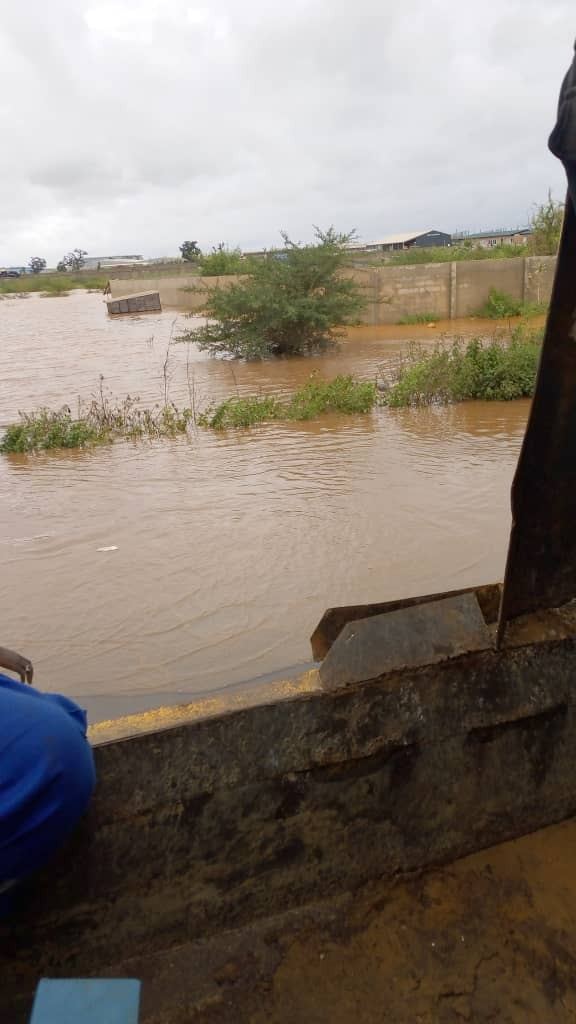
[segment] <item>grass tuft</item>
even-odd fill
[[[431,322],[436,322],[440,319],[436,313],[426,312],[407,315],[401,318],[398,322],[399,325],[410,325],[427,324]]]
[[[199,418],[199,425],[218,430],[241,428],[275,420],[294,421],[310,420],[329,412],[336,412],[349,415],[367,413],[377,404],[378,391],[374,383],[356,381],[352,376],[339,376],[331,381],[322,381],[314,374],[307,383],[287,399],[283,400],[268,396],[235,397],[209,407]]]

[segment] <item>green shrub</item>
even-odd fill
[[[273,397],[264,397],[253,396],[245,398],[231,398],[209,408],[201,414],[198,421],[201,426],[210,427],[216,430],[221,430],[248,427],[256,424],[281,418],[283,410],[282,404]]]
[[[384,397],[384,404],[390,407],[455,402],[467,400],[510,400],[533,395],[540,353],[542,332],[530,332],[519,328],[507,339],[496,337],[487,341],[483,339],[458,340],[449,345],[437,345],[431,352],[415,346],[400,363],[396,380]]]
[[[548,306],[547,302],[525,303],[515,299],[507,292],[491,287],[487,299],[476,315],[482,318],[493,319],[500,319],[520,316],[529,317],[546,313]]]
[[[212,289],[205,295],[203,307],[196,312],[209,319],[205,325],[186,332],[177,341],[195,341],[200,348],[215,355],[228,354],[249,359],[264,358],[277,355],[302,355],[321,348],[335,340],[335,328],[357,323],[359,315],[365,305],[365,298],[357,282],[341,273],[347,256],[345,247],[351,236],[337,233],[332,228],[325,232],[316,229],[316,244],[307,246],[292,242],[286,234],[282,235],[284,246],[282,250],[251,261],[246,275],[242,280]]]
[[[314,375],[305,385],[284,401],[272,396],[264,396],[241,398],[231,398],[209,408],[199,419],[200,425],[219,430],[247,427],[274,420],[310,420],[331,411],[350,415],[370,412],[378,400],[377,386],[371,382],[359,382],[350,376],[339,376],[331,381],[323,381]]]
[[[482,318],[497,319],[518,316],[522,314],[522,303],[518,300],[516,300],[506,292],[493,287],[489,291],[488,297],[485,302],[478,310],[477,315]]]
[[[527,303],[523,303],[521,313],[522,316],[527,317],[542,315],[547,313],[549,306],[549,301],[540,301],[542,302]]]
[[[328,412],[336,412],[351,415],[369,412],[375,405],[378,393],[375,384],[371,382],[358,382],[351,376],[338,376],[332,381],[323,381],[314,376],[292,396],[286,408],[287,418],[297,420],[311,419]]]
[[[97,427],[83,418],[73,419],[69,409],[65,407],[59,411],[52,411],[42,408],[31,414],[21,414],[20,422],[9,426],[0,442],[0,453],[16,453],[61,448],[80,448],[96,444],[105,439]]]
[[[213,249],[211,253],[200,257],[199,262],[200,272],[202,276],[216,276],[235,275],[248,272],[250,265],[250,261],[243,259],[241,250],[238,248],[231,250],[221,243]]]

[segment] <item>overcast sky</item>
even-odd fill
[[[29,0],[25,3],[4,1],[0,22],[0,130],[3,143],[0,164],[0,265],[26,263],[31,255],[42,255],[52,264],[66,251],[79,245],[94,255],[142,253],[148,256],[175,255],[182,239],[197,239],[204,250],[221,240],[246,248],[275,244],[283,227],[297,240],[309,240],[312,224],[357,230],[364,240],[403,230],[455,230],[524,223],[550,186],[559,198],[564,188],[561,168],[546,149],[562,77],[570,62],[576,26],[575,0],[282,0],[209,0],[202,7],[185,0]]]

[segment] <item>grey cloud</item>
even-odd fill
[[[25,7],[6,7],[0,26],[0,50],[16,103],[0,105],[0,126],[6,149],[0,167],[3,231],[0,262],[20,262],[34,248],[53,260],[73,244],[95,249],[174,253],[182,237],[197,236],[205,247],[222,239],[248,246],[273,243],[281,226],[300,238],[310,237],[312,223],[335,223],[341,228],[357,227],[363,236],[422,225],[446,229],[522,221],[550,185],[562,195],[562,173],[545,149],[561,77],[570,59],[575,23],[572,0],[487,0],[477,6],[446,0],[296,0],[287,5],[263,0],[215,0],[194,4],[188,0],[54,0],[50,5],[31,0]]]

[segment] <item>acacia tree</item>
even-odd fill
[[[529,247],[532,254],[537,255],[553,255],[557,253],[562,226],[564,207],[564,203],[553,200],[551,192],[549,189],[546,202],[537,208],[530,222],[531,232]]]
[[[87,251],[80,248],[76,248],[64,256],[57,265],[57,270],[62,272],[65,271],[79,271],[84,266],[85,262],[84,258],[87,254]]]
[[[337,335],[336,328],[356,323],[366,302],[357,281],[341,273],[347,254],[345,246],[354,235],[338,233],[332,228],[325,232],[315,227],[316,244],[310,245],[295,244],[286,233],[282,233],[283,247],[250,262],[247,276],[241,281],[212,289],[206,295],[201,313],[209,322],[184,334],[181,340],[191,340],[212,354],[229,354],[250,359],[279,355],[304,354],[330,344]]]
[[[87,254],[87,251],[80,248],[76,248],[69,253],[65,258],[68,268],[73,271],[78,271],[84,266],[85,262],[84,258]]]
[[[192,262],[201,256],[201,251],[196,241],[184,241],[179,247],[181,255],[183,260]]]
[[[29,265],[30,269],[33,274],[37,274],[46,268],[47,263],[45,259],[37,256],[30,257]]]

